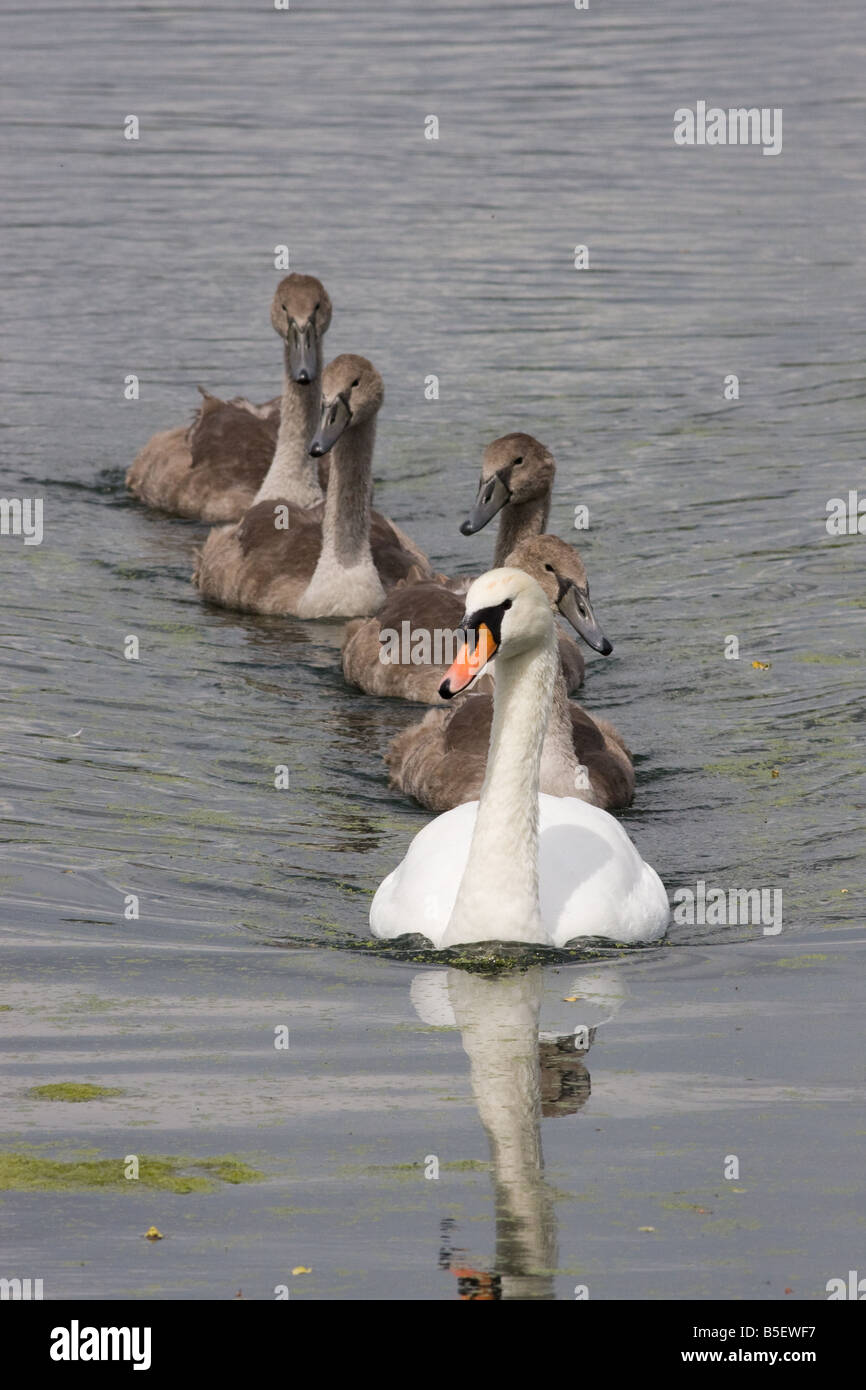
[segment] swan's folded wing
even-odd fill
[[[431,821],[413,839],[402,862],[381,884],[374,897],[370,912],[370,924],[375,936],[387,939],[417,933],[426,936],[437,949],[448,924],[466,864],[478,803],[464,803]]]
[[[540,796],[539,872],[541,917],[544,928],[555,945],[562,946],[574,938],[598,936],[623,942],[658,940],[664,935],[670,915],[667,896],[656,871],[643,861],[620,823],[606,812],[577,799]],[[579,853],[575,853],[576,833],[579,837]]]

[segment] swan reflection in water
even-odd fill
[[[489,1141],[495,1194],[496,1247],[492,1270],[480,1269],[453,1244],[455,1222],[449,1218],[442,1223],[439,1264],[457,1277],[461,1300],[554,1300],[554,1272],[558,1262],[556,1222],[552,1193],[544,1179],[540,1120],[578,1112],[590,1095],[590,1076],[581,1059],[591,1046],[597,1027],[618,1011],[625,991],[616,968],[585,970],[556,976],[556,999],[577,995],[575,1002],[558,1002],[551,1028],[539,1031],[545,974],[540,966],[522,973],[488,977],[451,968],[418,974],[411,984],[411,998],[418,1016],[429,1025],[459,1028],[470,1065],[471,1088]]]

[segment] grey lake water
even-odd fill
[[[827,503],[862,488],[866,376],[864,12],[858,1],[702,4],[487,0],[253,3],[61,3],[37,7],[3,5],[2,496],[44,499],[43,543],[1,535],[2,613],[0,1276],[43,1278],[46,1298],[244,1298],[448,1300],[471,1292],[513,1298],[825,1299],[827,1280],[866,1267],[864,821],[865,535],[828,533]],[[369,941],[369,898],[429,815],[388,788],[381,757],[391,736],[423,711],[349,690],[339,672],[340,625],[249,617],[202,606],[189,579],[204,527],[146,511],[124,491],[124,469],[153,431],[191,416],[198,384],[263,400],[278,392],[282,357],[268,317],[277,245],[326,284],[336,308],[325,351],[367,354],[387,383],[375,461],[376,501],[448,572],[481,572],[491,561],[495,528],[461,537],[485,443],[512,429],[536,433],[559,463],[549,528],[580,546],[613,656],[589,658],[583,703],[616,723],[637,755],[638,791],[623,824],[668,886],[779,889],[783,929],[678,921],[656,949],[560,953],[492,976]],[[783,148],[676,146],[673,112],[698,103],[783,109]],[[194,1163],[229,1156],[259,1176],[223,1164],[206,1191],[116,1178],[128,1156]],[[77,1103],[41,1099],[31,1087],[85,1083],[121,1093]],[[274,789],[275,765],[290,767],[289,790]],[[574,530],[575,507],[589,507],[589,530]]]

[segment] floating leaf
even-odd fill
[[[754,660],[752,664],[753,669],[757,669],[764,670],[770,669],[771,663]]]
[[[312,1273],[312,1269],[309,1267],[298,1265],[291,1270],[293,1276]]]
[[[145,1238],[152,1241],[162,1240],[164,1237],[154,1225],[152,1225],[145,1234]]]

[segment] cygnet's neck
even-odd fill
[[[287,345],[284,349],[284,379],[280,410],[280,422],[275,452],[271,465],[254,499],[254,503],[269,499],[284,499],[304,508],[321,502],[323,497],[315,462],[309,455],[309,446],[316,429],[321,401],[321,369],[308,384],[297,383],[292,378],[289,366],[289,351]]]
[[[471,941],[501,940],[543,942],[538,896],[538,796],[542,743],[551,708],[558,659],[551,630],[548,640],[519,654],[497,657],[493,720],[485,781],[482,787],[467,863],[442,946]]]
[[[333,448],[331,469],[323,521],[323,543],[320,563],[327,557],[329,563],[343,569],[353,568],[371,557],[369,536],[372,492],[372,459],[375,440],[376,422],[374,417],[346,429]]]
[[[519,543],[531,537],[542,534],[546,529],[550,505],[550,488],[543,495],[518,504],[509,501],[501,510],[493,563],[491,568],[500,568],[505,566],[512,551]]]
[[[299,609],[299,616],[351,616],[371,614],[384,600],[385,594],[373,560],[370,539],[372,488],[372,461],[377,420],[373,417],[348,427],[334,446],[322,524],[322,547],[316,568]]]
[[[565,681],[557,653],[557,673],[555,679],[551,712],[543,742],[540,765],[540,785],[548,795],[573,797],[581,794],[585,771],[579,762],[574,750],[571,717]]]

